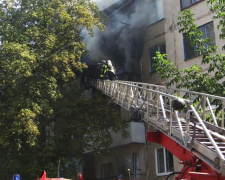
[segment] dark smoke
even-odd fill
[[[120,0],[107,8],[103,10],[106,16],[103,22],[105,24],[106,28],[104,32],[102,32],[99,30],[95,29],[94,33],[94,37],[86,36],[85,40],[88,52],[89,50],[88,61],[86,58],[86,61],[98,62],[104,59],[110,59],[116,68],[118,73],[125,71],[129,73],[139,73],[139,61],[142,53],[143,37],[144,33],[143,30],[146,25],[146,16],[145,12],[146,4],[138,0]]]

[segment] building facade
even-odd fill
[[[151,58],[155,56],[155,52],[159,51],[167,54],[167,59],[173,62],[175,66],[179,69],[183,69],[187,67],[190,67],[195,64],[202,66],[203,70],[209,68],[205,65],[206,66],[201,65],[202,55],[196,55],[193,48],[189,46],[189,45],[185,39],[183,34],[179,32],[180,28],[177,24],[178,22],[179,12],[185,9],[191,9],[195,15],[196,23],[200,30],[202,30],[204,37],[209,37],[213,44],[219,47],[217,53],[223,53],[222,48],[224,42],[219,38],[220,32],[217,28],[218,20],[213,19],[213,13],[209,10],[209,6],[206,5],[207,0],[172,0],[168,1],[162,0],[148,0],[151,7],[149,13],[153,11],[153,15],[149,15],[146,24],[146,32],[144,40],[144,44],[143,48],[142,55],[140,62],[141,67],[142,81],[155,84],[163,84],[160,78],[155,71],[153,66],[154,60]],[[152,10],[152,8],[156,10]]]
[[[219,37],[220,31],[217,29],[218,21],[213,19],[213,15],[206,3],[207,0],[142,0],[138,2],[145,4],[144,6],[140,6],[145,17],[141,19],[142,21],[142,41],[137,43],[143,43],[138,47],[142,47],[141,55],[136,57],[135,66],[138,62],[140,70],[140,81],[152,84],[164,84],[160,77],[156,72],[153,65],[154,63],[153,57],[155,56],[156,51],[167,54],[167,58],[171,61],[180,69],[190,67],[195,64],[202,66],[203,70],[207,70],[207,66],[201,64],[202,55],[197,55],[193,49],[184,39],[184,35],[179,32],[180,28],[177,24],[178,22],[179,12],[187,8],[192,10],[195,15],[197,25],[203,32],[204,37],[209,37],[214,44],[218,46],[218,53],[223,53],[222,47],[224,43]],[[112,145],[109,155],[93,158],[94,175],[96,179],[137,179],[144,180],[148,179],[161,180],[166,178],[170,173],[180,171],[183,166],[179,164],[179,160],[159,144],[146,141],[145,134],[147,130],[155,130],[140,120],[139,122],[130,122],[130,128],[131,137],[136,136],[143,137],[136,142],[131,140],[125,141],[121,141],[122,137],[116,136],[114,135],[114,145]],[[121,108],[121,115],[128,121],[130,121],[131,112]],[[138,6],[136,1],[132,6]],[[132,125],[136,131],[132,132]],[[168,179],[174,179],[175,175]],[[128,79],[134,81],[136,79]],[[137,130],[140,127],[141,131]],[[128,43],[127,47],[131,45]],[[115,12],[119,9],[115,9]]]

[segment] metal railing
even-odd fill
[[[100,90],[105,94],[113,98],[113,101],[123,107],[129,110],[136,107],[142,112],[144,120],[152,124],[160,130],[169,135],[177,136],[181,141],[182,145],[188,147],[189,142],[194,140],[193,133],[189,131],[191,125],[200,130],[203,131],[214,148],[213,152],[216,154],[213,158],[218,157],[221,159],[221,164],[225,160],[223,154],[215,141],[215,137],[225,142],[225,137],[217,132],[217,130],[213,131],[207,127],[206,123],[211,125],[216,128],[224,129],[224,110],[225,98],[208,94],[200,93],[192,91],[183,90],[168,88],[164,86],[144,83],[125,81],[109,81],[107,80],[103,81],[97,80],[95,83],[96,88]],[[174,110],[172,106],[172,101],[178,97],[180,97],[185,103],[185,108],[181,111]],[[173,129],[173,124],[175,121],[178,125],[179,133]]]

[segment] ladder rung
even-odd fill
[[[206,137],[195,137],[196,140],[203,144],[206,144],[206,146],[208,142],[208,144],[211,143],[210,140]],[[215,143],[219,146],[221,146],[225,145],[225,144],[221,144],[221,140],[217,138],[214,138]]]
[[[206,146],[209,148],[214,150],[215,149],[214,146]],[[225,152],[224,149],[225,151],[225,147],[219,147],[220,150],[224,150],[222,151]]]
[[[225,148],[225,143],[223,142],[216,142],[217,146],[224,146]],[[203,144],[207,145],[211,145],[212,144],[209,140],[209,142],[200,142]]]

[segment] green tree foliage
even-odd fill
[[[225,73],[225,64],[224,60],[225,56],[224,54],[216,54],[217,48],[218,47],[210,45],[210,39],[208,38],[206,39],[202,38],[202,32],[200,31],[195,23],[194,15],[190,9],[187,9],[179,13],[180,15],[178,25],[181,27],[179,32],[184,34],[186,38],[190,40],[192,46],[196,46],[196,53],[202,56],[202,64],[208,65],[208,71],[203,72],[201,67],[199,67],[195,64],[189,68],[182,69],[178,69],[172,62],[166,59],[166,54],[162,54],[158,53],[155,58],[156,62],[156,70],[161,76],[161,77],[167,81],[167,86],[175,86],[179,88],[186,88],[192,90],[221,96],[225,96],[224,86],[225,88],[225,83],[224,79]],[[225,39],[224,23],[225,25],[225,14],[223,10],[225,8],[225,4],[221,1],[217,0],[208,0],[207,3],[210,7],[210,10],[215,13],[214,17],[220,20],[218,27],[221,31],[220,38]]]
[[[125,124],[119,120],[115,112],[106,106],[100,103],[106,103],[107,99],[99,95],[91,100],[80,95],[82,91],[78,88],[75,71],[80,71],[87,66],[80,62],[81,56],[85,51],[85,45],[82,41],[82,30],[86,29],[87,33],[92,35],[94,25],[103,30],[104,28],[100,20],[101,14],[96,4],[85,0],[25,0],[19,1],[5,0],[0,5],[0,115],[0,167],[1,171],[0,175],[0,179],[11,179],[13,174],[17,173],[21,174],[21,179],[35,179],[37,170],[45,168],[55,175],[57,174],[57,167],[59,159],[69,167],[69,161],[74,155],[78,155],[82,153],[82,148],[89,146],[94,136],[96,141],[93,145],[94,149],[105,147],[109,145],[110,139],[107,130],[112,127],[115,131],[123,128]],[[55,137],[45,137],[45,127],[54,121],[54,126]],[[106,116],[106,111],[111,113],[110,116]],[[118,119],[115,122],[110,120],[114,118]],[[73,137],[75,143],[70,142]]]

